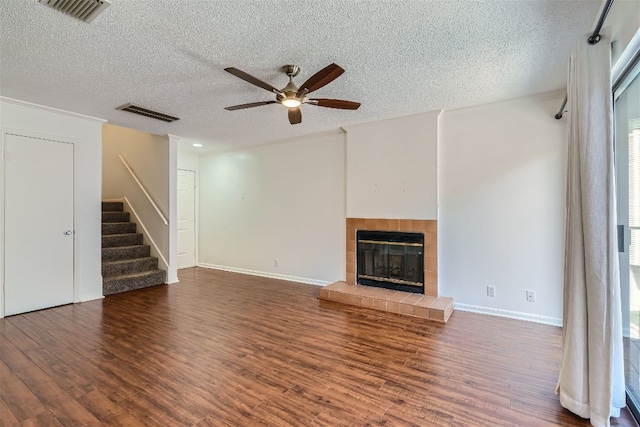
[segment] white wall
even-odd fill
[[[122,155],[156,204],[166,219],[170,219],[170,190],[171,170],[176,169],[176,165],[170,166],[170,151],[169,140],[168,136],[162,136],[109,124],[104,124],[103,129],[102,162],[103,167],[102,180],[102,198],[106,200],[127,197],[149,233],[149,237],[155,242],[161,255],[169,263],[170,257],[170,225],[165,225],[151,204],[124,166],[117,155]],[[170,273],[168,270],[168,282],[172,282]]]
[[[438,112],[349,127],[346,135],[323,135],[228,153],[199,156],[200,232],[199,265],[322,284],[344,279],[345,217],[378,217],[439,219],[439,293],[453,298],[458,308],[559,324],[562,318],[566,122],[553,119],[564,94],[558,92],[454,111]],[[365,160],[386,172],[375,176],[363,167]],[[371,185],[387,176],[387,187],[375,194]],[[525,290],[536,290],[537,302],[526,303]],[[486,285],[496,286],[496,298],[486,297]],[[350,192],[359,188],[369,192],[362,199]],[[281,267],[274,267],[273,259],[278,259]],[[417,183],[407,186],[409,176]]]
[[[440,111],[432,112],[353,126],[346,128],[347,134],[347,217],[356,218],[425,219],[437,219],[437,151],[438,119]]]
[[[441,295],[453,297],[458,307],[555,323],[559,323],[562,316],[566,149],[566,121],[552,118],[565,93],[552,93],[470,108],[444,112],[440,118],[439,167],[439,285]],[[526,303],[525,291],[529,289],[536,291],[536,303]],[[486,296],[486,285],[496,286],[496,295],[493,299]]]
[[[199,159],[198,155],[193,154],[178,150],[177,155],[177,169],[196,171],[196,176],[199,169]]]
[[[344,279],[345,251],[345,135],[341,132],[321,135],[228,153],[200,156],[199,265],[318,284],[326,284]],[[278,259],[279,267],[274,267],[274,259]]]
[[[68,142],[74,144],[75,213],[75,301],[80,302],[102,297],[101,257],[101,236],[100,232],[101,214],[101,130],[103,121],[98,119],[0,97],[0,133],[13,132],[28,136],[45,138]],[[4,305],[0,291],[0,308]],[[0,217],[5,207],[0,206]],[[0,247],[0,252],[4,254],[4,248]],[[4,241],[0,235],[0,242]]]
[[[623,53],[634,37],[640,27],[640,1],[636,0],[615,0],[612,4],[604,25],[606,27],[611,27],[612,42],[612,62],[614,68],[619,59],[621,63],[628,61],[630,57],[623,57]],[[603,0],[603,5],[607,1]]]

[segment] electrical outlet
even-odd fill
[[[487,286],[487,296],[490,297],[495,297],[495,294],[496,290],[495,286]]]
[[[273,261],[274,267],[279,267],[279,261],[278,259],[274,259],[274,263]]]
[[[536,294],[534,290],[527,290],[526,293],[526,298],[527,302],[535,302],[536,300]]]

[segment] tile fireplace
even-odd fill
[[[454,310],[453,298],[438,296],[437,261],[437,220],[346,218],[346,279],[321,288],[318,298],[322,301],[330,301],[382,311],[418,317],[442,323],[446,323]],[[362,276],[376,276],[375,280],[382,278],[389,282],[402,282],[397,284],[409,286],[409,292],[397,288],[389,289],[360,283]],[[358,240],[363,246],[365,255],[357,254]],[[416,292],[420,279],[421,270],[423,285],[420,292]],[[382,232],[370,235],[368,231]]]
[[[371,283],[362,283],[361,279],[370,280],[359,276],[369,276],[373,270],[363,270],[368,260],[373,262],[373,269],[375,269],[375,255],[378,257],[378,273],[388,276],[386,281],[391,283],[399,281],[411,283],[394,283],[407,287],[403,289],[391,286],[391,289],[421,293],[434,297],[438,297],[437,268],[437,220],[346,218],[346,284],[362,284],[371,286]],[[392,244],[393,249],[386,248],[386,274],[383,261],[385,248],[377,247],[381,243],[369,243],[373,241],[364,232],[370,231],[385,232],[380,235],[383,241],[396,233],[404,236],[401,240],[409,235],[419,240],[408,242],[412,244],[419,244],[420,237],[416,235],[422,236],[422,249],[420,254],[419,246],[397,245]],[[367,255],[358,254],[358,235],[363,236],[369,241],[365,247],[369,251]],[[400,248],[402,246],[403,261],[399,262]],[[423,284],[418,291],[418,284],[421,280]],[[398,277],[402,269],[403,278]],[[419,274],[418,268],[422,273],[422,281]],[[403,243],[392,241],[391,243]],[[422,258],[420,267],[420,257]]]

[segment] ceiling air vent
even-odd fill
[[[130,103],[120,106],[115,109],[126,111],[137,114],[163,121],[167,122],[171,122],[181,120],[177,117],[176,117],[156,111],[137,105]]]
[[[84,22],[89,23],[91,22],[110,5],[109,0],[39,0],[39,2],[71,16]]]

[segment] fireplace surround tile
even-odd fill
[[[426,272],[425,270],[425,283],[432,284],[436,284],[437,286],[437,271],[431,271],[427,270]]]
[[[407,293],[398,291],[391,291],[394,292],[387,297],[387,301],[392,302],[397,302],[397,303],[401,302],[407,297]]]
[[[425,295],[424,297],[415,304],[416,307],[427,308],[431,307],[437,299],[437,298]]]
[[[416,317],[429,318],[430,318],[430,312],[429,307],[414,306],[414,314]]]
[[[414,221],[407,219],[400,219],[399,222],[399,230],[397,231],[406,232],[411,232],[412,230],[412,222]],[[379,230],[382,231],[384,230]]]
[[[401,301],[405,304],[414,306],[415,305],[421,300],[425,297],[421,294],[410,294],[406,296],[406,298]]]
[[[438,293],[437,284],[427,283],[425,283],[425,295],[435,295]]]
[[[425,245],[425,257],[436,258],[437,258],[437,246],[433,245]],[[355,239],[354,241],[354,248],[355,246]]]
[[[351,263],[355,263],[355,252],[351,251],[347,251],[346,256],[346,262],[348,263],[353,262]]]
[[[424,242],[425,246],[433,246],[437,245],[437,234],[432,232],[424,232]]]
[[[425,221],[421,220],[412,220],[411,231],[414,232],[425,232],[425,228],[426,226]]]
[[[399,314],[402,314],[400,310],[400,303],[395,301],[387,301],[387,307],[386,311]]]
[[[374,304],[375,298],[364,296],[362,296],[360,301],[360,305],[367,308],[373,308],[374,306]]]
[[[390,231],[399,231],[399,221],[396,219],[387,219],[388,229]]]
[[[426,257],[425,255],[424,263],[425,271],[437,271],[437,258],[433,257]],[[353,260],[355,263],[355,254],[352,255],[354,255],[354,260]],[[348,257],[346,261],[349,261]]]
[[[377,219],[376,224],[376,230],[389,230],[389,221],[386,219]]]
[[[374,309],[381,311],[387,311],[387,301],[382,299],[375,299],[374,302]]]
[[[399,307],[399,314],[411,315],[411,316],[415,315],[415,306],[407,304],[400,304]]]

